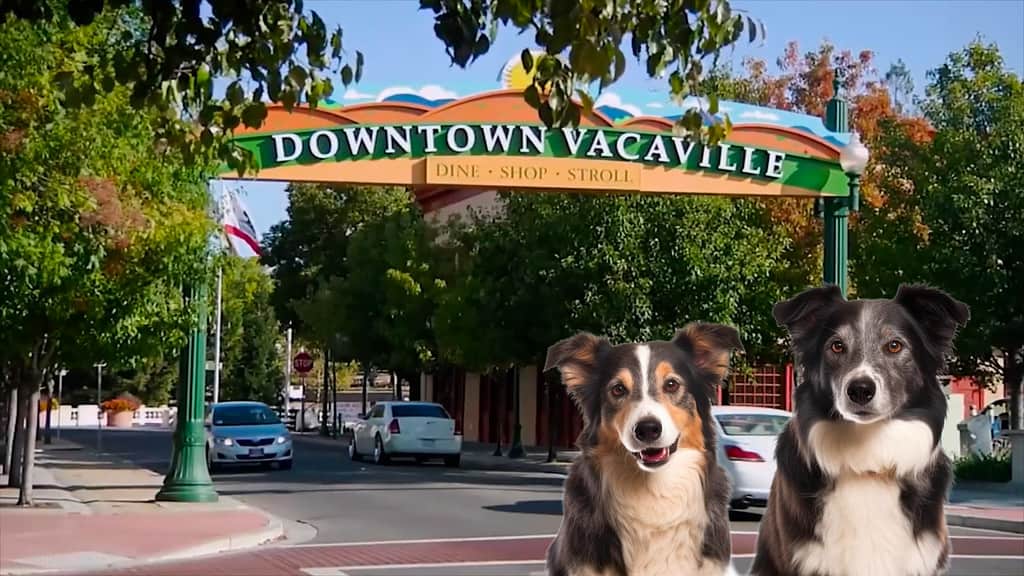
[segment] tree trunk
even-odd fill
[[[33,498],[33,476],[38,418],[33,416],[37,415],[40,396],[38,382],[33,382],[27,403],[30,411],[26,420],[26,427],[24,436],[23,461],[19,498],[17,504],[19,506],[30,507],[34,505]],[[23,393],[28,391],[23,389]]]
[[[17,388],[12,381],[8,396],[7,417],[5,437],[4,459],[2,463],[4,473],[10,474],[13,468],[12,463],[17,439],[16,434],[16,429],[18,421],[18,393]]]
[[[1009,428],[1015,430],[1024,430],[1024,395],[1022,391],[1024,376],[1024,346],[1004,351],[1003,368],[1004,386],[1009,399]]]
[[[8,487],[20,487],[22,481],[24,445],[24,439],[26,432],[26,423],[28,412],[26,405],[29,400],[28,396],[23,389],[19,389],[17,397],[17,409],[15,430],[13,437],[13,442],[12,464],[9,472]]]

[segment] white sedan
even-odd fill
[[[712,406],[712,414],[717,432],[719,461],[727,473],[732,483],[731,507],[741,509],[751,506],[762,507],[766,506],[776,468],[775,451],[778,437],[792,416],[790,412],[769,408],[742,406]]]
[[[440,404],[424,402],[381,402],[376,404],[366,418],[356,422],[353,427],[353,437],[349,445],[349,455],[352,460],[359,460],[365,455],[369,455],[375,463],[385,464],[393,457],[412,457],[420,461],[432,458],[442,458],[447,466],[456,467],[460,465],[462,442],[462,435],[455,432],[455,422]]]

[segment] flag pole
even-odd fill
[[[221,345],[222,311],[222,288],[223,280],[222,267],[218,265],[217,277],[216,300],[216,323],[214,360],[213,393],[213,404],[219,402],[220,373],[221,367]]]

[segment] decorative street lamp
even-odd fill
[[[825,197],[820,203],[816,203],[816,213],[823,218],[824,238],[823,278],[825,283],[838,286],[845,298],[848,288],[848,220],[850,212],[859,210],[859,180],[865,169],[869,158],[868,150],[861,142],[857,134],[853,131],[846,146],[840,150],[840,165],[848,177],[849,195],[845,197]],[[842,78],[841,69],[836,68],[833,83],[834,95],[826,105],[825,125],[828,130],[837,133],[849,133],[848,105],[841,94]]]
[[[857,133],[853,132],[847,145],[841,149],[839,161],[842,168],[848,177],[849,193],[849,207],[851,211],[859,211],[859,181],[866,168],[870,157],[868,149],[862,143]]]

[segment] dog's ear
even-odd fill
[[[673,336],[672,342],[685,350],[690,354],[698,368],[715,375],[721,380],[725,378],[729,367],[729,355],[732,350],[744,351],[737,329],[719,324],[695,322],[688,324]]]
[[[922,285],[900,285],[894,301],[906,309],[922,329],[927,338],[944,354],[949,352],[958,327],[965,326],[970,317],[969,307],[941,290]]]
[[[544,371],[558,368],[561,374],[562,381],[571,392],[586,383],[590,374],[596,370],[600,359],[612,346],[607,339],[583,332],[571,337],[560,341],[548,348]]]
[[[829,284],[822,287],[809,289],[789,299],[777,303],[773,308],[773,316],[779,326],[784,327],[795,338],[809,329],[821,320],[822,314],[831,304],[843,301],[843,295],[838,286]]]

